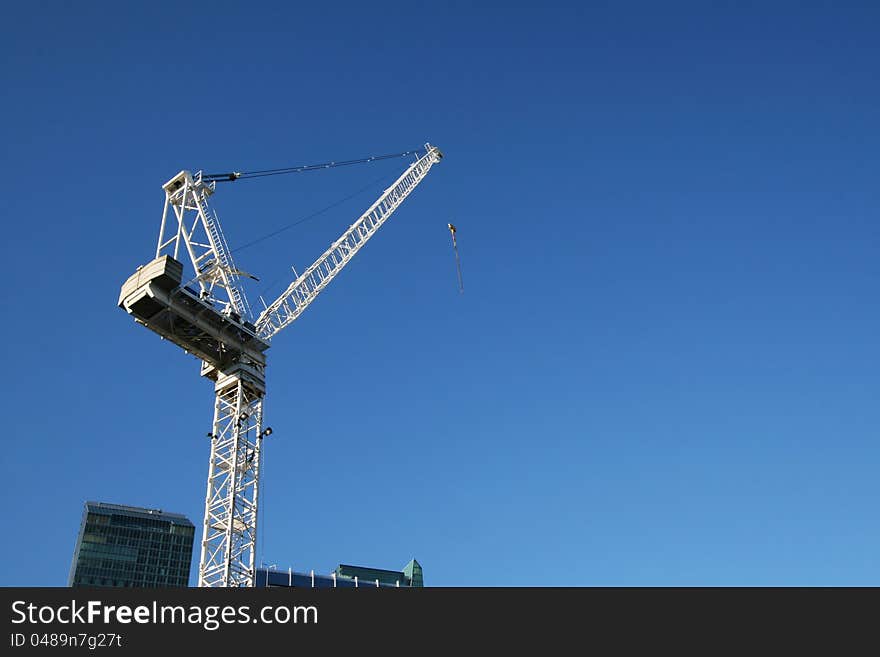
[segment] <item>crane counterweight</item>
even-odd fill
[[[253,325],[246,321],[239,321],[215,308],[206,300],[199,298],[194,291],[180,286],[183,265],[169,256],[160,256],[142,267],[126,281],[121,290],[118,305],[150,329],[222,371],[245,357],[265,361],[263,354],[270,345],[257,336]]]

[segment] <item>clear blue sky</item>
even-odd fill
[[[122,281],[153,256],[167,180],[180,170],[249,170],[369,156],[437,144],[447,156],[348,267],[270,350],[266,420],[276,431],[267,444],[260,560],[284,568],[327,572],[340,562],[398,569],[414,556],[423,564],[427,585],[880,585],[878,343],[880,104],[880,12],[876,4],[810,3],[340,3],[8,3],[0,31],[2,78],[3,332],[5,446],[2,461],[5,539],[0,548],[0,585],[64,586],[85,499],[163,508],[202,520],[213,394],[194,359],[145,330],[115,305]],[[407,161],[222,185],[213,199],[231,247],[241,246],[372,184],[372,189],[266,242],[235,252],[238,265],[262,278],[247,293],[270,295],[321,254]],[[459,295],[448,222],[457,224],[465,291]]]

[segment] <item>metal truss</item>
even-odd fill
[[[433,165],[443,157],[436,147],[426,144],[426,154],[413,163],[347,231],[270,305],[261,314],[255,322],[258,336],[266,341],[295,320],[342,269],[424,178]]]
[[[264,387],[262,383],[262,373],[248,368],[229,375],[219,375],[215,387],[216,396],[205,507],[205,515],[199,574],[199,587],[250,587],[254,585],[259,485],[262,439],[270,432],[262,430]]]
[[[234,312],[241,318],[250,318],[251,314],[247,300],[237,283],[240,272],[235,266],[216,214],[209,206],[208,197],[214,193],[215,181],[204,182],[200,171],[194,176],[187,171],[182,171],[163,186],[166,196],[156,253],[156,258],[166,254],[179,261],[179,251],[183,248],[189,254],[196,276],[193,282],[198,284],[200,296],[225,306],[226,312]],[[169,207],[173,211],[176,223],[168,217]]]

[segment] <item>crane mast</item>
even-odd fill
[[[263,399],[265,395],[266,352],[274,335],[294,321],[363,246],[443,156],[437,148],[426,143],[425,152],[321,256],[251,323],[250,309],[217,216],[207,202],[217,182],[183,170],[163,186],[166,196],[155,259],[139,268],[122,286],[118,303],[141,324],[201,359],[201,375],[214,382],[215,400],[208,474],[198,582],[200,587],[241,587],[254,586],[262,440],[272,432],[263,426]],[[186,251],[196,276],[184,283],[180,251]]]

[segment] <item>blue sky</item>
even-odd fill
[[[7,537],[0,548],[0,585],[64,586],[85,499],[162,508],[202,521],[213,393],[194,359],[140,327],[115,305],[122,281],[153,256],[164,197],[160,186],[180,170],[251,170],[369,156],[436,144],[447,155],[393,217],[298,321],[274,339],[269,355],[266,419],[275,432],[266,446],[260,560],[279,567],[328,572],[339,562],[397,569],[417,557],[428,585],[880,585],[878,364],[880,250],[877,119],[880,11],[874,3],[432,3],[249,4],[218,2],[199,7],[160,3],[9,4],[0,30],[3,239],[7,284],[3,286],[6,442],[2,461]],[[235,254],[238,265],[262,278],[247,290],[251,300],[281,291],[294,265],[301,272],[359,215],[406,160],[222,185],[212,200],[233,250],[368,187],[334,209]],[[459,295],[447,222],[457,224],[465,292]]]

